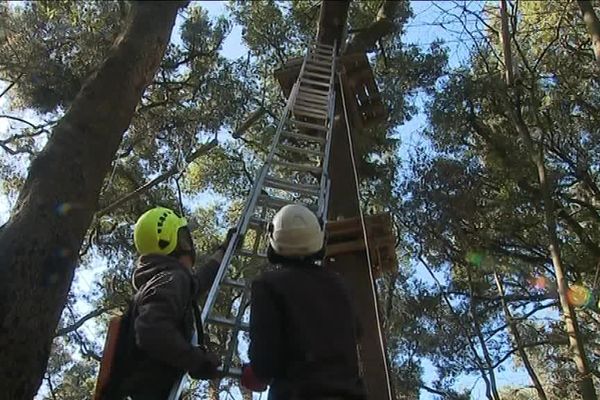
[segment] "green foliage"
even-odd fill
[[[598,146],[597,93],[598,76],[586,45],[587,34],[573,5],[545,2],[520,2],[518,21],[512,46],[517,79],[515,90],[508,90],[503,80],[503,60],[498,57],[501,47],[491,27],[472,50],[469,63],[452,71],[432,95],[428,105],[429,125],[423,132],[429,146],[412,152],[410,165],[396,187],[396,216],[406,233],[405,239],[412,254],[420,256],[415,262],[447,278],[430,290],[440,299],[447,298],[453,307],[440,314],[430,309],[415,318],[432,333],[409,339],[437,366],[442,381],[450,382],[461,375],[472,374],[491,379],[490,366],[498,373],[518,344],[507,326],[508,318],[501,305],[493,274],[498,273],[506,292],[505,297],[531,363],[550,399],[578,398],[574,364],[569,359],[563,325],[558,318],[553,265],[548,252],[549,240],[537,172],[529,151],[519,139],[513,110],[520,106],[536,147],[543,155],[548,173],[556,212],[562,257],[570,283],[582,281],[591,288],[596,271],[598,238]],[[598,327],[579,311],[581,332],[593,370],[597,369],[595,350],[597,343],[587,335]],[[505,389],[500,397],[519,399],[538,398],[534,389]],[[412,310],[425,308],[430,299],[418,295]],[[499,30],[499,20],[492,18],[487,22]],[[483,355],[484,349],[489,352],[489,362]],[[523,367],[520,356],[514,361]]]
[[[100,210],[178,165],[203,144],[216,138],[220,145],[193,161],[179,182],[199,253],[209,253],[223,238],[227,228],[236,224],[243,210],[243,201],[271,143],[278,116],[283,107],[280,88],[273,76],[273,69],[304,53],[306,41],[315,36],[319,2],[237,1],[229,4],[230,17],[209,18],[201,4],[193,3],[182,13],[174,36],[155,79],[145,93],[123,140],[99,199]],[[102,61],[123,28],[129,11],[128,2],[60,2],[42,1],[7,7],[0,3],[0,79],[15,85],[8,93],[12,113],[36,120],[44,113],[51,125],[69,106],[85,79]],[[99,353],[108,316],[122,312],[132,292],[130,282],[135,256],[131,241],[132,226],[140,214],[156,204],[179,209],[175,175],[94,220],[82,248],[78,276],[93,276],[93,284],[84,289],[74,288],[71,308],[65,311],[61,327],[71,326],[83,317],[78,304],[109,309],[94,321],[94,338],[77,330],[56,340],[48,370],[47,388],[51,386],[57,399],[88,398],[97,368],[94,356]],[[446,62],[445,50],[436,43],[427,52],[402,43],[400,33],[410,14],[408,2],[402,2],[395,19],[398,33],[381,39],[383,50],[369,53],[382,95],[390,113],[388,123],[360,133],[356,139],[364,201],[371,211],[397,210],[398,198],[391,195],[399,172],[397,129],[419,111],[415,103],[419,93],[432,93]],[[390,339],[389,346],[394,362],[394,383],[402,399],[417,399],[423,370],[419,357],[447,359],[461,347],[446,345],[437,336],[438,329],[454,337],[460,336],[460,322],[467,320],[462,309],[459,321],[447,325],[444,316],[449,312],[438,294],[421,284],[401,287],[415,271],[410,270],[388,284],[391,306],[386,322]],[[11,146],[35,157],[47,137],[30,126],[27,130],[11,129]],[[377,18],[380,2],[362,1],[350,4],[350,30],[365,29]],[[235,22],[240,25],[249,53],[228,61],[219,53]],[[17,192],[21,184],[22,171],[2,164],[2,191]],[[436,388],[452,394],[451,384],[461,374],[461,356],[444,374]],[[235,141],[228,135],[260,106],[268,111]],[[242,278],[259,267],[257,260],[235,261],[234,270]],[[222,310],[235,310],[238,305],[234,297],[217,303]],[[418,339],[441,348],[423,350],[414,344]],[[211,339],[218,343],[227,340],[220,332],[211,332]],[[411,249],[411,243],[402,243],[403,250]],[[222,389],[231,383],[222,381]]]
[[[8,18],[3,19],[3,28],[7,35],[0,45],[0,78],[9,82],[18,81],[15,99],[15,106],[26,108],[30,107],[45,113],[68,107],[85,79],[104,57],[123,24],[123,14],[118,2],[114,1],[56,2],[33,2],[7,10]]]

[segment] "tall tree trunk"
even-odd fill
[[[206,393],[208,400],[219,400],[220,396],[219,397],[220,389],[220,380],[215,381],[211,380],[208,385],[207,391]]]
[[[567,297],[568,290],[568,286],[560,250],[560,244],[557,233],[556,228],[555,210],[552,204],[551,192],[547,180],[546,170],[543,158],[543,155],[538,155],[536,164],[543,198],[545,219],[550,241],[549,249],[554,267],[557,282],[559,297],[573,359],[577,367],[579,375],[579,383],[581,395],[584,400],[597,400],[595,389],[584,348],[583,339],[580,334],[576,314]]]
[[[587,0],[577,0],[578,5],[582,12],[584,21],[589,31],[592,42],[592,46],[597,63],[600,67],[600,21],[597,16],[593,8],[591,1]]]
[[[124,31],[117,39],[109,55],[84,85],[70,108],[56,126],[45,148],[31,164],[28,176],[20,193],[17,204],[9,220],[0,230],[0,315],[2,326],[0,333],[0,386],[3,398],[30,400],[35,394],[42,380],[47,363],[51,342],[73,278],[79,249],[97,206],[99,192],[112,160],[143,92],[153,77],[164,54],[178,10],[187,2],[136,2]]]
[[[556,213],[552,196],[552,190],[548,181],[542,143],[537,149],[533,142],[528,128],[524,121],[520,112],[520,105],[516,104],[516,112],[512,112],[511,118],[520,137],[529,153],[536,168],[540,187],[541,199],[543,204],[546,229],[549,240],[549,249],[555,273],[559,298],[566,330],[568,336],[572,358],[576,365],[578,373],[578,381],[581,395],[584,400],[597,400],[597,397],[579,329],[575,312],[568,300],[568,286],[560,249],[560,243],[557,232]]]
[[[512,56],[511,49],[509,28],[507,7],[506,0],[500,0],[501,31],[501,35],[500,36],[503,48],[504,59],[505,65],[505,78],[508,85],[512,86],[514,80],[512,64]]]
[[[501,400],[498,390],[493,364],[487,345],[486,341],[483,335],[477,314],[476,305],[476,299],[471,274],[467,266],[467,273],[470,293],[469,308],[469,313],[472,320],[475,332],[485,360],[485,367],[490,381],[489,389],[492,393],[486,393],[488,398],[492,398],[495,400]]]
[[[432,270],[423,257],[419,254],[418,259],[427,270],[432,279],[434,280],[442,297],[448,308],[456,319],[457,323],[465,338],[466,338],[473,357],[474,362],[480,373],[480,375],[484,382],[486,389],[486,397],[491,400],[495,400],[492,396],[492,384],[487,374],[489,365],[486,367],[483,363],[475,345],[471,338],[471,334],[464,324],[460,320],[460,314],[455,310],[442,285]]]
[[[504,287],[497,271],[494,269],[494,276],[499,295],[501,300],[502,307],[507,321],[508,326],[518,350],[519,354],[528,373],[541,400],[548,400],[544,390],[524,348],[518,328],[506,301]]]

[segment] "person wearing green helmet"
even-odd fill
[[[185,371],[194,379],[211,379],[218,376],[219,358],[204,347],[200,312],[196,301],[209,290],[215,278],[227,244],[233,232],[228,232],[226,241],[210,256],[205,264],[193,270],[196,258],[193,240],[186,220],[168,208],[156,207],[145,212],[138,220],[134,229],[134,242],[139,255],[132,281],[136,294],[123,320],[117,352],[113,370],[103,400],[165,400],[173,385]],[[191,340],[195,328],[200,346],[193,346]]]

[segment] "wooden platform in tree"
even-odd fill
[[[372,266],[377,275],[393,270],[397,267],[397,261],[395,249],[395,236],[392,229],[393,224],[389,213],[384,213],[373,215],[365,216],[365,221],[369,244]],[[326,225],[327,236],[326,257],[334,257],[340,254],[364,251],[365,247],[361,222],[359,217],[334,221],[328,221]]]
[[[304,57],[297,57],[289,60],[280,68],[274,71],[274,75],[281,87],[286,98],[288,98],[291,92],[292,87],[298,78],[302,65]]]
[[[351,119],[351,123],[354,129],[359,130],[371,127],[387,120],[387,110],[383,102],[375,80],[371,66],[365,53],[358,53],[356,54],[345,55],[340,58],[342,83],[344,88],[344,92],[349,115]]]

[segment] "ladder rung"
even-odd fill
[[[317,166],[297,163],[292,163],[284,161],[277,160],[273,160],[272,163],[276,165],[298,171],[304,171],[316,173],[320,173],[322,172],[322,168]]]
[[[296,127],[300,127],[319,130],[327,132],[328,128],[326,126],[312,123],[309,122],[299,121],[295,119],[290,119],[289,121],[295,125]]]
[[[265,180],[265,186],[290,192],[300,193],[312,195],[318,195],[320,190],[320,185],[313,185],[299,184],[282,180],[274,177],[268,176]]]
[[[324,137],[308,135],[292,132],[286,131],[282,131],[282,136],[299,140],[302,140],[312,142],[317,142],[322,144],[325,143],[326,139]]]
[[[268,222],[266,220],[254,217],[251,217],[249,221],[249,227],[250,227],[257,230],[265,230],[266,227]]]
[[[331,68],[326,68],[315,65],[309,62],[307,62],[305,67],[305,71],[313,70],[329,74],[331,74]]]
[[[295,107],[294,110],[294,115],[296,116],[300,116],[307,117],[320,120],[326,120],[328,116],[324,113],[317,113],[311,110],[306,109],[301,107]]]
[[[300,154],[323,157],[324,155],[322,151],[303,148],[282,144],[280,144],[279,147],[287,151],[294,152]]]
[[[218,316],[216,317],[209,317],[206,322],[216,324],[237,328],[239,330],[249,331],[249,324],[247,323],[241,322],[238,326],[236,323],[235,319],[229,319],[222,317]]]
[[[320,66],[324,66],[329,68],[330,70],[332,66],[332,61],[330,58],[329,62],[322,61],[317,59],[312,58],[314,59],[309,58],[307,61],[307,64],[310,64]]]
[[[317,81],[312,79],[306,78],[303,77],[301,80],[301,85],[302,83],[306,84],[320,86],[325,87],[329,87],[331,83],[327,82]]]
[[[328,99],[329,95],[329,90],[325,90],[321,89],[303,86],[299,87],[299,91],[298,95],[304,96],[307,94],[312,97],[317,98]]]
[[[311,49],[310,53],[314,55],[314,54],[318,54],[319,55],[333,57],[333,53],[332,49],[329,49],[316,47],[316,48]]]
[[[320,110],[327,113],[328,109],[327,105],[319,102],[314,101],[310,99],[302,98],[296,98],[295,106],[300,106],[311,109],[315,109]]]
[[[278,210],[282,207],[289,204],[301,204],[315,211],[318,207],[314,204],[307,204],[303,202],[296,200],[289,200],[276,197],[272,196],[260,196],[261,204],[273,209]]]
[[[310,71],[304,71],[304,76],[309,76],[314,77],[318,79],[324,79],[328,81],[330,81],[331,76],[329,75],[319,73]]]
[[[262,253],[255,253],[251,251],[242,249],[237,253],[241,256],[253,258],[266,258],[267,256],[266,254]]]
[[[330,49],[333,50],[335,46],[326,44],[325,43],[315,42],[314,45],[314,47]]]
[[[333,53],[332,51],[327,49],[316,48],[312,50],[312,54],[314,55],[318,55],[323,56],[333,57]]]
[[[223,284],[230,286],[241,288],[246,288],[246,282],[244,281],[234,280],[226,278],[226,279],[223,280],[222,283]]]
[[[304,106],[300,104],[295,104],[293,108],[293,112],[302,111],[307,112],[313,114],[323,116],[321,117],[326,118],[328,114],[326,109],[321,108],[317,107],[310,107]]]
[[[226,376],[237,378],[241,377],[242,373],[242,369],[238,367],[229,367],[227,370]],[[221,373],[225,372],[224,371],[224,367],[222,366],[220,366],[216,369]]]
[[[330,68],[333,63],[333,57],[329,56],[325,56],[313,53],[308,59],[308,62],[315,62],[328,63],[326,64],[330,66]]]

